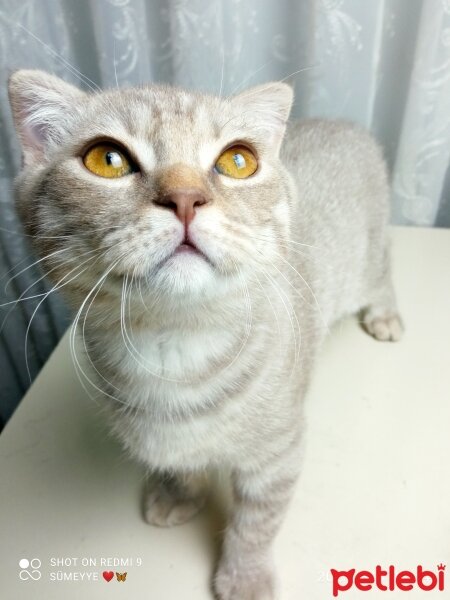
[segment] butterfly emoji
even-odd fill
[[[127,572],[121,573],[116,572],[117,581],[121,582],[125,582],[126,580]]]

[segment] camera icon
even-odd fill
[[[40,570],[41,564],[40,559],[36,558],[29,560],[26,558],[22,558],[19,562],[20,571],[19,573],[19,577],[22,581],[26,581],[31,579],[38,582],[42,575]]]

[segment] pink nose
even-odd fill
[[[190,224],[194,217],[196,208],[205,204],[208,202],[203,193],[196,189],[177,189],[166,194],[154,202],[158,205],[173,211],[186,228]]]

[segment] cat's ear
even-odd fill
[[[278,152],[285,132],[287,120],[292,106],[293,98],[293,90],[289,85],[281,82],[271,82],[253,87],[235,96],[232,100],[237,103],[245,116],[253,121],[257,127],[261,129],[268,138],[269,144]]]
[[[75,114],[78,112],[80,100],[85,96],[84,92],[54,76],[39,70],[18,70],[9,77],[9,97],[16,129],[22,145],[24,164],[27,166],[42,160],[48,148],[59,144],[69,130]]]

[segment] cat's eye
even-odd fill
[[[258,167],[258,163],[255,154],[248,148],[241,145],[236,145],[226,149],[219,157],[215,165],[215,171],[221,174],[232,178],[241,179],[247,178],[255,173]]]
[[[96,175],[107,178],[118,178],[132,173],[137,170],[124,150],[112,143],[108,142],[102,142],[90,148],[83,157],[83,163],[87,169]]]

